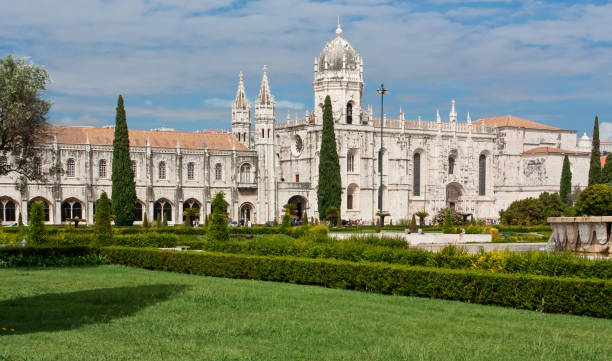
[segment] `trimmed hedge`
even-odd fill
[[[470,254],[462,248],[449,246],[438,252],[409,248],[404,241],[403,247],[392,247],[373,244],[367,244],[368,240],[376,240],[382,244],[387,240],[390,244],[396,239],[384,237],[379,238],[373,236],[361,238],[356,237],[341,241],[319,238],[314,241],[305,239],[293,240],[286,237],[275,236],[245,240],[232,240],[220,243],[209,242],[204,244],[204,249],[215,252],[256,255],[288,256],[310,258],[332,258],[356,262],[362,261],[391,263],[405,265],[493,271],[501,273],[521,273],[548,276],[612,279],[612,260],[593,260],[567,253],[527,252],[491,251],[486,253]]]
[[[604,280],[548,277],[516,274],[498,274],[488,272],[417,267],[362,262],[358,263],[334,260],[319,260],[282,257],[268,257],[213,253],[180,252],[130,248],[110,247],[102,251],[112,263],[151,269],[220,277],[285,282],[389,294],[435,298],[509,307],[552,313],[564,313],[597,317],[612,318],[612,282]]]
[[[108,263],[106,256],[102,255],[98,249],[86,247],[11,247],[9,248],[0,248],[0,268],[27,267],[59,267],[96,265]]]

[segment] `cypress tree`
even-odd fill
[[[606,157],[605,163],[604,167],[602,171],[602,183],[607,185],[612,186],[612,153],[609,153]]]
[[[560,197],[562,202],[566,205],[571,205],[570,203],[569,196],[571,192],[571,187],[572,175],[570,167],[570,163],[567,153],[564,157],[560,185]]]
[[[147,228],[149,227],[149,223],[147,214],[145,211],[143,219],[142,227]]]
[[[112,212],[115,217],[115,224],[118,226],[132,226],[134,221],[135,215],[136,194],[133,170],[132,171],[129,144],[129,139],[123,97],[119,95],[116,111],[116,121],[113,145],[112,182]]]
[[[319,217],[326,220],[327,210],[330,206],[340,210],[341,202],[341,182],[339,158],[337,153],[337,149],[334,128],[334,123],[330,96],[326,96],[323,114],[323,122],[322,139],[320,153],[319,174],[317,196]]]
[[[600,152],[599,128],[598,123],[598,118],[596,115],[595,119],[594,124],[591,155],[589,172],[588,181],[588,185],[598,184],[602,183],[601,180],[601,175],[602,171],[601,167]]]

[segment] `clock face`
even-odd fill
[[[294,135],[293,140],[293,142],[291,148],[292,152],[295,157],[299,157],[300,156],[303,149],[303,143],[302,138],[298,135]]]

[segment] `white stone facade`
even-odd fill
[[[209,213],[211,200],[218,191],[224,191],[230,219],[261,224],[281,219],[283,205],[290,202],[297,204],[301,216],[318,217],[316,192],[322,127],[322,106],[327,95],[331,97],[343,188],[341,212],[343,218],[369,223],[376,219],[380,181],[378,154],[381,140],[381,120],[374,117],[371,106],[364,108],[362,98],[365,87],[363,60],[345,39],[339,26],[335,38],[326,45],[314,64],[314,109],[303,118],[278,122],[275,112],[275,100],[271,93],[266,68],[254,107],[254,128],[241,74],[235,101],[232,107],[231,134],[187,133],[168,131],[130,131],[131,156],[135,163],[137,195],[142,210],[152,222],[158,212],[166,213],[169,224],[182,223],[183,207],[199,207],[203,218]],[[383,210],[390,213],[390,220],[410,219],[413,213],[424,210],[433,216],[440,208],[451,207],[480,219],[497,220],[499,212],[513,201],[545,192],[558,192],[564,153],[570,157],[574,186],[586,187],[591,141],[585,136],[577,140],[575,131],[559,129],[510,116],[487,118],[472,122],[468,113],[465,122],[459,122],[453,100],[447,122],[437,112],[435,121],[405,120],[401,108],[397,119],[383,118],[382,155]],[[34,200],[43,200],[48,207],[49,223],[64,223],[67,215],[76,215],[92,223],[95,203],[102,191],[111,192],[112,146],[112,129],[80,127],[55,127],[56,137],[41,153],[43,170],[51,164],[60,164],[67,174],[50,179],[47,184],[31,185],[19,192],[13,175],[0,175],[0,216],[3,224],[11,223]],[[74,173],[70,168],[70,159],[74,162]]]

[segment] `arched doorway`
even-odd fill
[[[288,200],[288,204],[292,204],[296,205],[296,215],[300,221],[301,219],[302,221],[303,214],[307,207],[307,199],[302,196],[297,195],[292,197]]]
[[[2,197],[0,200],[0,222],[4,223],[15,222],[17,221],[17,217],[16,213],[17,207],[17,202],[16,202],[10,198],[6,197]]]
[[[161,199],[154,203],[154,209],[153,220],[156,221],[159,214],[160,221],[163,221],[164,216],[168,222],[172,221],[172,205],[169,200],[163,199]]]
[[[61,203],[61,214],[62,218],[61,219],[62,222],[70,222],[69,219],[83,219],[83,207],[81,203],[78,199],[70,198]]]
[[[201,208],[200,202],[195,199],[191,198],[190,198],[183,203],[183,212],[185,212],[185,210],[190,209],[195,209],[199,212]],[[183,222],[185,222],[186,218],[185,214],[183,213],[182,220],[183,218]],[[192,223],[195,219],[191,219]],[[199,221],[199,216],[198,219]]]
[[[243,203],[240,207],[240,224],[243,225],[248,225],[249,221],[253,222],[254,218],[253,217],[253,205],[250,203]]]
[[[453,210],[460,211],[461,209],[461,198],[463,193],[463,189],[461,185],[453,182],[448,184],[446,188],[446,203],[447,207]]]

